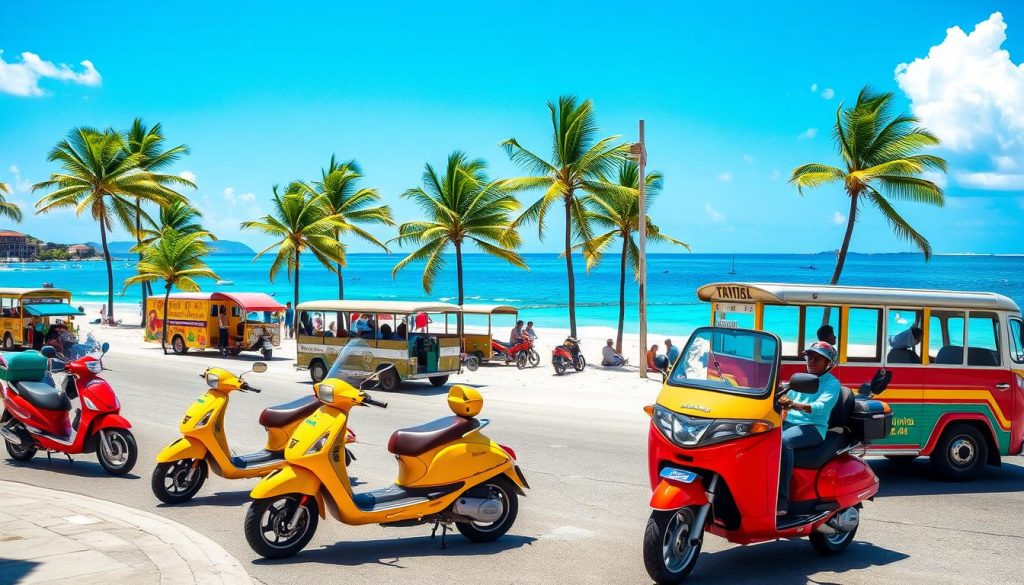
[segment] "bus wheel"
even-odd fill
[[[442,376],[437,376],[429,377],[428,379],[431,385],[436,387],[443,386],[448,381],[449,377],[447,374]]]
[[[971,479],[979,474],[986,463],[988,446],[982,433],[975,427],[965,424],[953,424],[945,430],[936,445],[930,457],[933,466],[938,474],[944,479],[952,481],[962,481]]]
[[[176,335],[172,341],[172,348],[175,353],[180,355],[185,353],[189,350],[182,336]]]
[[[323,361],[316,359],[310,363],[309,370],[311,378],[314,383],[319,383],[327,376],[327,369]]]
[[[5,333],[3,340],[3,349],[8,351],[14,349],[14,344],[13,339],[10,333]]]
[[[397,390],[399,388],[401,381],[394,368],[388,368],[386,371],[382,372],[379,378],[380,384],[380,388],[385,391],[390,392]]]

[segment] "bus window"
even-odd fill
[[[814,342],[819,340],[818,335],[818,330],[827,324],[831,326],[835,335],[838,337],[842,328],[839,322],[841,314],[840,308],[834,307],[828,307],[828,319],[826,323],[825,318],[826,307],[817,307],[807,306],[805,309],[803,339],[804,343],[802,348],[807,348]]]
[[[881,362],[881,336],[881,309],[874,309],[853,307],[848,310],[848,322],[846,326],[847,362],[860,362],[877,363]]]
[[[905,364],[921,364],[920,345],[923,338],[923,310],[890,308],[888,312],[887,329],[889,350],[887,354],[886,363]]]
[[[801,360],[799,335],[800,327],[800,311],[801,307],[793,305],[765,305],[763,315],[763,330],[775,333],[782,342],[782,359]],[[807,341],[808,346],[813,339]]]
[[[929,354],[931,363],[946,365],[963,365],[964,328],[966,324],[964,311],[949,311],[933,310],[931,319],[929,321]]]
[[[971,311],[968,323],[968,331],[967,366],[980,366],[995,367],[1000,365],[998,332],[999,318],[995,313],[977,312]]]
[[[1010,319],[1009,323],[1010,339],[1010,357],[1015,363],[1024,364],[1024,325],[1019,319]]]

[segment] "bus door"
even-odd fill
[[[884,367],[894,374],[881,399],[889,403],[893,411],[893,428],[888,438],[877,443],[885,448],[905,448],[909,450],[920,449],[928,437],[932,418],[925,407],[927,379],[926,348],[924,344],[926,327],[923,309],[887,307],[880,350],[884,353]],[[869,376],[860,383],[870,381]]]
[[[1013,406],[1009,414],[1012,422],[1011,454],[1019,454],[1024,446],[1024,323],[1019,316],[1011,316],[1008,321],[1009,340],[1007,346],[1009,350],[1010,367],[1014,370],[1011,391],[1013,395]]]

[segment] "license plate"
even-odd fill
[[[698,475],[692,472],[674,468],[666,467],[661,471],[660,476],[666,479],[682,483],[691,483],[697,479]]]

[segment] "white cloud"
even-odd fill
[[[704,208],[710,220],[714,222],[723,222],[726,218],[725,216],[713,208],[710,202],[705,204]]]
[[[821,96],[824,100],[829,100],[833,98],[835,94],[834,90],[831,88],[827,88],[822,91]]]
[[[238,200],[243,203],[255,203],[255,197],[254,193],[250,192],[242,193],[238,198]]]
[[[731,172],[724,172],[717,175],[716,177],[719,181],[726,182],[731,182],[733,177]]]
[[[834,224],[839,225],[845,225],[847,222],[847,217],[840,212],[835,210],[832,220]]]
[[[9,166],[9,172],[14,176],[14,180],[12,184],[12,187],[15,192],[27,193],[31,190],[32,182],[22,178],[19,167],[13,164]]]
[[[781,173],[778,169],[773,169],[769,175],[769,177],[768,175],[769,180],[776,181],[780,179],[781,177]]]
[[[816,136],[818,132],[818,128],[809,128],[799,135],[798,136],[798,140],[812,139]]]
[[[233,187],[226,187],[223,191],[223,197],[230,205],[234,205],[236,201],[236,198]]]
[[[195,184],[197,176],[191,171],[185,170],[180,173],[179,176]]]
[[[947,29],[944,42],[930,48],[927,56],[896,66],[895,80],[911,101],[913,112],[927,128],[942,140],[942,148],[950,152],[951,166],[963,168],[956,176],[962,186],[996,190],[1019,189],[1024,179],[1016,166],[1024,157],[1024,64],[1013,64],[1009,52],[1001,48],[1006,39],[1007,27],[1000,12],[995,12],[968,34],[957,26]]]
[[[45,92],[39,85],[40,79],[49,78],[90,86],[99,86],[102,78],[90,60],[80,61],[84,71],[76,72],[69,66],[65,64],[56,65],[51,62],[42,60],[38,55],[30,52],[22,52],[21,57],[21,62],[6,62],[1,55],[4,51],[0,50],[0,93],[6,93],[18,96],[42,96]]]
[[[933,171],[926,171],[921,174],[921,178],[932,182],[942,189],[946,189],[948,182],[948,178],[945,173]]]
[[[749,154],[744,154],[742,157],[743,161],[748,164],[752,164],[755,160],[753,156]]]
[[[817,92],[818,86],[816,83],[812,83],[810,90],[812,92]]]

